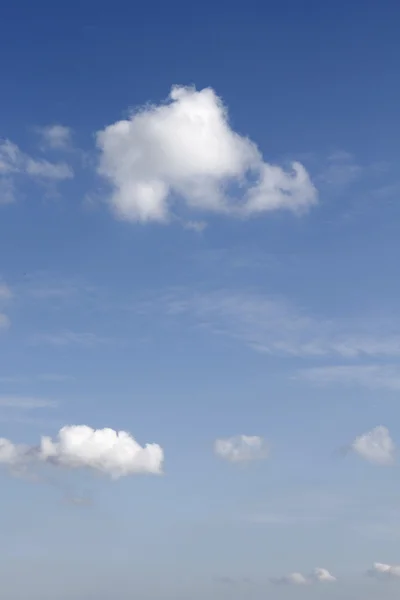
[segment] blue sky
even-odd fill
[[[4,7],[0,27],[1,100],[0,125],[0,372],[1,554],[0,569],[4,593],[10,600],[110,598],[260,598],[268,594],[281,598],[397,598],[400,487],[395,452],[400,435],[398,398],[400,387],[399,235],[398,29],[400,9],[395,2],[305,2],[226,4],[154,3],[138,7],[128,2],[98,3],[21,2]]]

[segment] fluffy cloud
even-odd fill
[[[336,579],[327,569],[321,568],[315,568],[311,576],[311,580],[318,582],[332,582],[336,581]]]
[[[240,463],[263,459],[268,456],[268,445],[262,437],[256,436],[239,435],[228,438],[216,440],[214,446],[215,453],[221,458],[234,463]]]
[[[278,578],[273,578],[271,581],[276,584],[297,585],[307,585],[315,583],[324,583],[333,582],[337,579],[326,569],[322,568],[315,568],[311,575],[306,576],[299,572],[293,572],[285,576]]]
[[[386,427],[382,426],[377,426],[372,430],[357,437],[351,445],[351,449],[361,457],[370,462],[380,465],[387,465],[392,464],[394,460],[395,446]]]
[[[37,131],[42,138],[43,144],[48,147],[54,149],[64,149],[69,147],[71,140],[71,128],[62,125],[57,124],[39,128],[37,128]]]
[[[59,431],[57,439],[53,441],[49,436],[42,436],[39,446],[30,446],[23,444],[15,444],[4,438],[0,438],[0,464],[13,468],[26,467],[40,463],[48,463],[54,466],[69,468],[87,468],[102,472],[114,479],[129,475],[142,473],[161,474],[164,455],[161,447],[156,444],[147,444],[142,448],[131,435],[124,431],[117,431],[107,428],[99,430],[95,430],[85,425],[78,426],[65,426]]]
[[[375,562],[371,568],[367,572],[367,576],[375,577],[379,579],[392,578],[400,578],[400,566],[396,565],[391,565],[383,563]]]
[[[263,212],[284,209],[298,213],[304,211],[317,202],[317,193],[304,167],[295,161],[289,171],[264,162],[256,144],[231,129],[226,108],[213,89],[207,88],[197,92],[196,88],[173,86],[166,103],[156,106],[145,106],[126,120],[118,121],[97,133],[97,143],[100,153],[99,174],[108,179],[114,189],[110,201],[117,217],[132,221],[166,221],[170,218],[172,205],[182,201],[190,209],[246,217]]]

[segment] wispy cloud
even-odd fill
[[[39,374],[35,376],[13,375],[0,375],[0,384],[24,384],[33,382],[37,381],[54,383],[71,381],[73,378],[72,376],[54,373],[46,373],[42,374]]]
[[[227,461],[234,463],[246,463],[261,460],[267,458],[269,453],[269,448],[267,442],[260,436],[239,435],[228,438],[216,439],[214,446],[215,455]]]
[[[140,313],[153,312],[162,313],[170,319],[189,318],[195,324],[207,328],[215,334],[228,336],[236,340],[243,342],[256,351],[284,356],[311,357],[339,356],[348,359],[363,357],[389,357],[400,356],[400,321],[361,319],[321,318],[310,315],[304,310],[297,308],[285,299],[257,294],[249,294],[227,290],[221,290],[202,293],[188,293],[183,290],[176,290],[161,297],[135,304],[135,309]]]
[[[78,332],[69,330],[56,333],[40,333],[36,334],[29,340],[32,345],[46,344],[54,346],[62,347],[71,345],[87,347],[94,347],[100,344],[107,342],[108,340],[93,333],[87,332]]]
[[[277,578],[271,578],[271,583],[282,585],[309,585],[315,583],[331,583],[336,581],[336,577],[333,576],[327,569],[323,568],[315,568],[310,575],[306,576],[299,572],[293,572],[287,575]]]
[[[74,177],[73,169],[65,162],[52,162],[42,158],[34,158],[25,153],[14,143],[6,138],[0,141],[0,204],[7,204],[15,200],[15,196],[16,184],[19,178],[24,177],[40,183],[47,182],[58,182],[63,180],[70,179]]]
[[[386,389],[396,391],[400,391],[400,365],[388,364],[390,365],[371,364],[373,365],[339,365],[302,369],[297,372],[295,377],[309,382],[315,385],[324,386],[334,384],[348,385],[349,386],[357,385],[372,389]]]
[[[57,402],[47,399],[29,396],[1,395],[0,396],[0,408],[12,408],[25,410],[29,410],[45,408],[53,408],[57,406]]]
[[[345,151],[337,151],[332,153],[328,156],[326,165],[320,174],[318,178],[321,182],[338,187],[346,186],[356,181],[362,174],[364,169],[356,160],[352,154]]]
[[[42,146],[45,148],[49,148],[57,150],[64,150],[69,148],[71,144],[72,131],[69,127],[58,124],[48,125],[49,126],[39,127],[35,128],[36,132],[41,138]]]
[[[0,329],[4,329],[8,328],[10,324],[10,320],[7,314],[2,311],[8,302],[12,299],[14,295],[10,287],[4,282],[0,280]]]

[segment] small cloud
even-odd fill
[[[207,225],[208,224],[204,221],[192,221],[194,220],[190,221],[184,222],[184,225],[183,225],[185,229],[194,231],[198,233],[202,232],[206,229]]]
[[[9,286],[4,283],[0,282],[0,301],[4,301],[9,300],[13,298],[13,294]]]
[[[294,585],[308,585],[316,583],[326,583],[335,582],[336,578],[326,569],[322,568],[315,568],[312,573],[308,577],[299,572],[293,572],[288,575],[278,578],[272,578],[271,582],[275,584]]]
[[[287,575],[277,578],[271,578],[270,582],[279,585],[306,585],[311,582],[302,574],[298,572],[293,572]]]
[[[386,427],[382,426],[378,426],[370,431],[361,435],[354,440],[350,448],[362,458],[372,463],[379,465],[391,465],[394,461],[395,446]]]
[[[400,578],[400,565],[391,565],[383,563],[375,562],[369,570],[368,568],[367,574],[368,576],[377,578],[377,579]]]
[[[71,167],[65,163],[52,163],[46,160],[36,160],[28,158],[26,162],[25,171],[28,175],[42,179],[55,180],[73,179],[74,173]]]
[[[43,145],[49,148],[63,150],[68,148],[71,143],[71,139],[72,133],[71,128],[58,124],[42,127],[36,128],[37,133],[41,136]]]
[[[55,182],[67,179],[71,179],[74,175],[72,168],[64,162],[55,163],[42,159],[36,159],[21,151],[19,147],[8,139],[0,140],[0,204],[8,204],[14,201],[16,197],[16,184],[19,178],[27,177],[36,182]]]
[[[311,579],[317,582],[332,582],[336,581],[336,579],[327,569],[321,568],[315,568],[311,576]]]
[[[147,444],[142,448],[129,433],[108,428],[95,430],[85,425],[79,426],[65,426],[58,432],[58,437],[54,442],[49,436],[42,436],[40,444],[36,446],[31,446],[24,444],[15,444],[6,438],[0,438],[0,464],[13,469],[22,469],[29,472],[29,468],[46,463],[54,467],[74,469],[83,468],[101,472],[113,479],[135,474],[161,474],[164,457],[162,448],[157,444]]]
[[[215,440],[214,449],[216,455],[225,460],[235,463],[244,463],[267,458],[269,453],[269,447],[263,438],[258,436],[239,435],[228,438],[220,439]]]

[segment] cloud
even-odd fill
[[[375,577],[379,579],[396,578],[400,578],[400,566],[396,565],[391,565],[383,563],[375,562],[371,568],[367,571],[367,575],[371,577]]]
[[[310,576],[306,576],[299,572],[293,572],[285,576],[278,578],[272,578],[271,581],[272,583],[280,585],[307,585],[315,583],[320,583],[335,582],[336,578],[326,569],[322,568],[315,568]]]
[[[1,281],[0,282],[0,309],[9,301],[13,298],[13,294],[11,290],[8,285]],[[10,327],[10,321],[9,317],[0,310],[0,329],[4,329]]]
[[[88,332],[77,332],[68,330],[52,334],[53,333],[44,333],[36,334],[31,341],[34,345],[39,344],[47,344],[60,347],[72,345],[87,347],[93,347],[106,341],[105,338],[100,337],[95,334]]]
[[[378,426],[370,431],[361,435],[355,439],[351,445],[351,449],[362,458],[372,463],[380,465],[388,465],[392,464],[394,460],[395,446],[386,427],[382,426]]]
[[[323,183],[338,187],[343,187],[351,184],[357,180],[363,173],[363,168],[355,160],[353,155],[344,151],[338,151],[331,154],[328,158],[327,165],[320,175],[319,178]]]
[[[9,327],[10,325],[10,319],[4,313],[0,313],[0,329],[5,329]]]
[[[171,217],[173,207],[181,203],[191,210],[245,217],[276,210],[283,209],[298,213],[304,212],[317,202],[317,193],[303,165],[295,161],[289,170],[264,162],[256,144],[231,129],[226,108],[213,89],[207,88],[198,91],[193,87],[172,86],[167,102],[157,106],[146,105],[132,114],[129,119],[116,122],[97,133],[97,145],[100,151],[99,174],[107,179],[113,188],[110,203],[117,217],[123,220],[145,222],[150,221],[167,222]]]
[[[48,126],[36,128],[37,133],[42,137],[43,145],[52,149],[65,149],[69,147],[71,142],[71,133],[72,135],[71,128],[58,124]]]
[[[41,398],[26,396],[0,395],[0,408],[7,408],[26,409],[51,408],[55,407],[57,403],[51,400]]]
[[[0,282],[0,301],[8,300],[12,299],[13,295],[13,294],[10,288],[4,283]]]
[[[359,385],[371,389],[386,389],[396,391],[400,391],[400,366],[396,365],[384,365],[374,364],[372,365],[340,365],[302,369],[298,371],[296,377],[314,384],[319,385],[339,384],[348,385]]]
[[[36,160],[21,151],[18,146],[9,140],[4,140],[0,142],[0,174],[4,175],[15,174],[23,174],[44,179],[67,179],[73,177],[73,170],[65,163],[52,163],[46,160],[40,159]]]
[[[15,200],[16,186],[17,178],[28,177],[36,182],[55,182],[73,178],[74,173],[71,167],[64,162],[53,163],[43,159],[36,159],[21,151],[19,147],[8,139],[0,140],[0,204],[9,204]]]
[[[78,426],[65,426],[58,432],[58,437],[54,442],[49,436],[42,436],[39,446],[29,446],[25,444],[15,444],[4,438],[0,438],[0,464],[12,468],[25,468],[43,463],[47,463],[55,467],[61,467],[73,469],[86,468],[101,472],[115,479],[125,476],[144,473],[155,474],[161,474],[164,456],[162,448],[156,444],[147,444],[142,448],[129,433],[108,428],[95,430],[85,425]]]
[[[336,581],[336,577],[333,576],[327,569],[321,568],[315,568],[311,576],[311,579],[317,582],[332,582]]]
[[[269,451],[268,445],[262,437],[256,436],[239,435],[228,438],[220,439],[215,440],[214,449],[216,455],[225,460],[235,463],[244,463],[267,458]]]
[[[400,321],[377,319],[347,319],[314,317],[282,298],[254,293],[247,293],[224,289],[199,293],[188,293],[184,290],[174,290],[157,299],[137,304],[137,308],[142,312],[156,310],[158,315],[163,312],[170,318],[189,316],[195,323],[207,328],[218,335],[225,335],[243,342],[256,351],[284,356],[313,357],[339,356],[348,359],[374,356],[379,357],[400,356]]]
[[[61,180],[73,178],[73,172],[70,166],[65,163],[52,163],[46,160],[36,160],[28,158],[25,164],[25,173],[34,177],[52,180]]]

